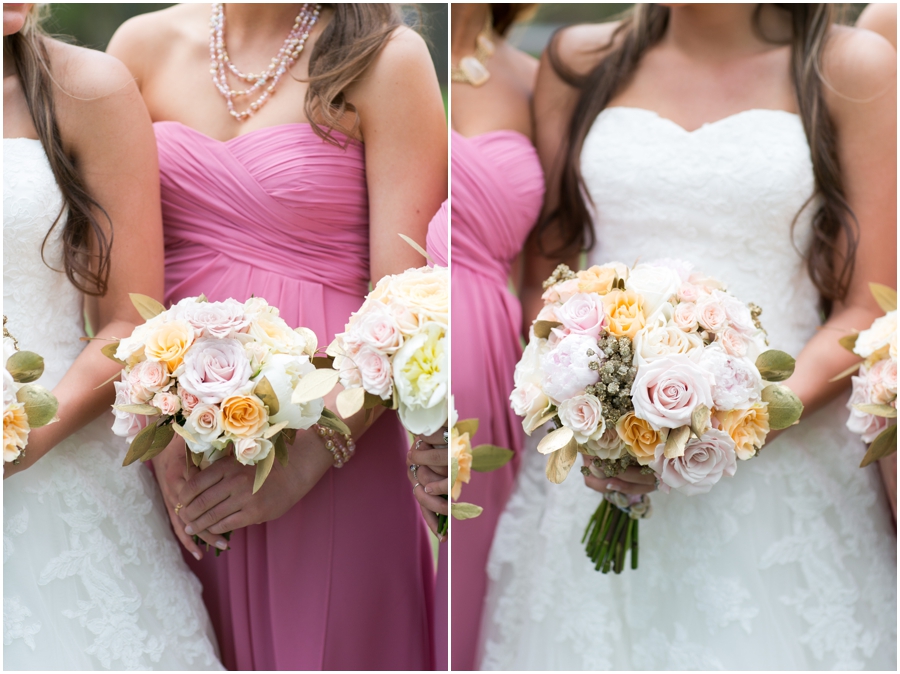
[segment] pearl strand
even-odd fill
[[[315,426],[317,434],[323,439],[325,447],[332,455],[335,468],[340,468],[347,463],[354,453],[356,447],[355,443],[350,436],[337,433],[332,429],[316,424]]]
[[[268,100],[274,93],[280,79],[292,66],[300,56],[310,32],[317,21],[322,5],[316,4],[313,9],[311,3],[305,3],[296,18],[288,36],[278,53],[271,61],[266,71],[258,75],[242,73],[233,65],[227,52],[224,33],[225,29],[224,3],[213,3],[210,27],[210,72],[215,86],[226,100],[228,111],[236,120],[243,122],[253,116]],[[265,86],[261,94],[246,110],[236,111],[234,103],[235,99],[253,95]],[[254,83],[246,90],[235,90],[230,87],[227,80],[228,70],[244,81]]]

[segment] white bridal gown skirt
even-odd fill
[[[550,484],[543,473],[546,459],[535,451],[533,439],[526,452],[517,488],[498,526],[489,562],[490,587],[482,637],[482,668],[526,670],[847,669],[897,670],[896,533],[877,467],[858,468],[865,446],[843,426],[847,415],[844,397],[782,434],[750,462],[740,462],[734,478],[724,478],[708,495],[652,494],[653,516],[641,522],[639,569],[604,575],[594,570],[580,542],[585,526],[602,497],[586,487],[576,466],[562,485]]]
[[[104,415],[58,446],[32,467],[4,481],[4,534],[3,669],[51,670],[142,669],[222,669],[217,659],[215,637],[200,595],[200,583],[186,567],[171,528],[151,470],[140,464],[121,467],[126,447],[110,430],[112,415]]]

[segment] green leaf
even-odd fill
[[[483,509],[482,507],[472,504],[466,503],[451,503],[451,514],[455,519],[464,520],[477,517],[482,513]]]
[[[336,432],[346,435],[350,435],[351,431],[344,421],[333,412],[327,408],[324,408],[318,421],[318,425],[332,429]]]
[[[771,382],[778,382],[786,380],[793,374],[796,362],[794,358],[788,354],[782,351],[771,349],[760,354],[756,361],[756,366],[763,380]]]
[[[366,390],[360,386],[353,388],[347,388],[338,393],[336,400],[336,406],[339,413],[344,419],[351,417],[361,410],[364,406]]]
[[[101,349],[101,353],[106,356],[106,357],[123,366],[125,366],[125,362],[117,358],[115,355],[120,343],[119,341],[116,341],[105,344]]]
[[[338,382],[339,378],[339,374],[336,370],[318,369],[301,377],[292,395],[291,402],[295,404],[300,404],[307,403],[320,398],[324,398],[334,387]]]
[[[256,470],[252,492],[254,495],[260,489],[268,476],[274,464],[276,454],[274,450],[273,450],[261,461],[256,464]]]
[[[334,369],[334,357],[328,356],[318,356],[311,359],[312,364],[318,369]]]
[[[669,430],[664,449],[664,454],[667,459],[671,459],[678,458],[684,455],[686,445],[691,435],[691,427],[687,426],[684,426]]]
[[[273,442],[275,456],[278,461],[283,467],[288,465],[289,457],[284,435],[283,433],[279,433]]]
[[[549,480],[556,484],[560,484],[564,481],[578,457],[577,444],[573,437],[567,444],[560,449],[550,454],[546,466],[546,474]]]
[[[896,452],[897,444],[897,425],[891,425],[879,434],[871,444],[868,449],[860,465],[861,468],[865,467],[878,460],[888,456]]]
[[[779,384],[770,384],[763,389],[761,396],[763,402],[767,403],[767,409],[770,428],[774,430],[780,430],[788,427],[798,422],[803,410],[803,405],[799,398],[788,388]]]
[[[538,320],[533,323],[533,329],[535,337],[541,339],[547,339],[550,335],[552,329],[563,325],[559,322],[555,321]]]
[[[287,444],[293,445],[296,439],[297,429],[292,429],[286,428],[282,430],[282,434],[284,437]]]
[[[6,363],[6,369],[16,383],[28,383],[38,380],[43,373],[44,369],[44,359],[39,355],[30,351],[17,351],[10,356]]]
[[[455,428],[460,435],[467,433],[469,434],[469,438],[472,439],[477,432],[479,427],[479,420],[474,418],[472,419],[460,420],[456,422]]]
[[[187,441],[194,443],[198,442],[197,441],[192,434],[183,427],[176,423],[172,423],[173,431]]]
[[[55,420],[58,407],[58,402],[51,392],[44,387],[37,384],[27,384],[17,389],[16,400],[24,405],[24,411],[28,418],[29,427],[36,428],[47,425]]]
[[[157,427],[157,428],[150,447],[140,458],[141,461],[149,461],[164,450],[168,446],[175,434],[172,424],[168,424]]]
[[[891,405],[883,404],[873,404],[862,403],[858,404],[854,404],[853,407],[861,412],[874,415],[879,417],[890,418],[897,418],[897,409]]]
[[[390,407],[390,401],[365,391],[364,406],[367,410],[372,409],[378,406]]]
[[[488,444],[482,444],[472,448],[472,454],[473,460],[471,468],[475,471],[480,472],[489,472],[497,469],[507,464],[514,457],[514,452],[510,449]]]
[[[870,282],[869,286],[873,296],[881,309],[886,313],[897,310],[897,291],[885,285]]]
[[[161,415],[161,411],[155,406],[148,404],[124,404],[122,405],[113,405],[114,409],[128,413],[149,416]]]
[[[537,449],[541,453],[546,455],[556,452],[574,441],[574,433],[570,428],[563,426],[547,434],[539,443]]]
[[[137,311],[144,320],[149,320],[166,311],[165,307],[155,299],[142,294],[130,293],[130,298]]]
[[[711,413],[709,408],[705,405],[700,405],[692,411],[690,429],[698,439],[709,429],[711,425],[710,423]]]
[[[127,466],[137,461],[145,454],[149,451],[153,443],[157,428],[155,424],[151,423],[144,428],[135,436],[123,461],[123,466]]]
[[[268,409],[269,416],[273,416],[278,414],[280,408],[278,400],[273,388],[267,378],[263,376],[257,382],[253,392],[263,403]]]
[[[834,382],[856,373],[863,361],[859,361],[845,370],[830,379],[829,382]]]
[[[459,470],[459,463],[457,457],[450,457],[450,483],[451,489],[456,483]]]
[[[860,333],[855,333],[853,334],[845,335],[838,340],[841,345],[850,352],[854,352],[855,344]]]
[[[189,452],[191,460],[195,466],[199,468],[203,460],[203,453],[197,453],[190,451]]]

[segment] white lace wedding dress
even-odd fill
[[[144,465],[120,466],[126,450],[124,441],[111,433],[112,415],[106,413],[53,449],[32,467],[3,481],[3,664],[5,670],[112,669],[221,669],[212,627],[201,599],[199,582],[183,561],[154,478]],[[41,244],[63,201],[40,142],[28,139],[3,139],[3,314],[8,317],[8,328],[22,349],[36,351],[45,358],[45,371],[39,383],[49,388],[56,386],[83,347],[82,296],[61,271],[53,271],[41,260]],[[49,264],[62,270],[61,226],[48,239],[43,255]]]
[[[858,468],[865,446],[843,426],[847,417],[844,396],[781,435],[706,496],[654,493],[652,518],[641,523],[640,568],[606,576],[593,570],[580,541],[585,525],[602,497],[585,486],[577,468],[562,485],[552,485],[544,475],[545,458],[528,446],[517,487],[499,523],[489,562],[490,586],[483,623],[481,668],[570,670],[771,669],[897,669],[896,535],[876,467]],[[648,110],[610,107],[598,116],[585,142],[581,159],[584,179],[596,208],[597,243],[589,263],[679,257],[726,283],[737,298],[763,306],[762,320],[772,346],[797,355],[820,324],[816,293],[797,250],[806,250],[810,239],[810,210],[801,215],[791,235],[791,221],[814,189],[810,153],[800,118],[782,111],[750,110],[690,132]]]

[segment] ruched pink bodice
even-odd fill
[[[354,458],[340,470],[332,469],[281,518],[233,532],[231,549],[217,558],[208,553],[201,562],[189,561],[204,585],[204,597],[217,630],[224,663],[231,669],[430,669],[433,662],[431,626],[433,567],[427,536],[405,474],[406,435],[393,412],[382,416],[361,439]],[[264,128],[223,143],[174,121],[155,123],[159,151],[166,254],[166,303],[202,293],[212,300],[261,296],[277,307],[289,325],[313,328],[322,346],[328,344],[362,302],[368,286],[368,206],[363,145],[351,140],[345,149],[325,142],[305,123]]]
[[[523,436],[521,422],[511,413],[508,398],[513,386],[513,371],[521,353],[519,334],[522,320],[520,301],[507,289],[510,271],[540,213],[544,190],[543,176],[537,154],[527,137],[513,131],[497,131],[470,138],[452,133],[451,229],[451,274],[454,329],[452,344],[452,389],[460,419],[479,418],[480,425],[473,444],[488,443],[520,450]],[[453,523],[451,668],[455,670],[474,669],[476,644],[486,583],[485,566],[496,523],[511,492],[519,457],[502,469],[489,473],[474,473],[461,498],[485,508],[480,518]]]

